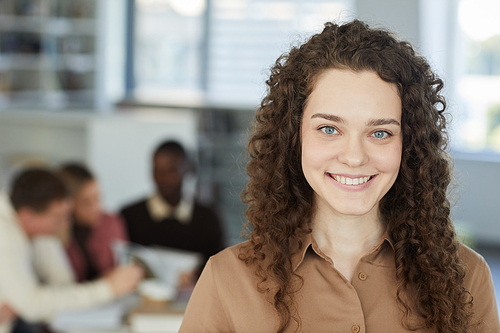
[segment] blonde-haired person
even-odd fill
[[[100,199],[98,183],[93,175],[83,164],[69,163],[60,168],[59,175],[69,190],[73,202],[72,211],[72,220],[66,242],[66,250],[78,281],[84,281],[103,276],[112,269],[116,264],[113,252],[113,244],[118,241],[128,241],[125,225],[119,216],[106,213],[102,210]]]
[[[247,216],[252,230],[249,241],[223,251],[210,259],[196,286],[188,305],[180,332],[333,332],[374,333],[397,332],[500,333],[497,305],[490,270],[481,256],[457,240],[451,220],[447,190],[451,177],[451,164],[445,149],[447,144],[445,102],[441,94],[443,83],[431,70],[426,60],[417,54],[409,43],[401,41],[385,30],[372,28],[356,20],[345,24],[327,23],[322,31],[277,60],[267,81],[268,91],[257,111],[255,125],[248,147],[251,159],[247,168],[249,181],[242,197],[248,205]]]

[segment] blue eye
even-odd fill
[[[379,130],[380,131],[376,131],[372,134],[375,138],[380,139],[385,139],[389,136],[391,136],[391,134],[385,131]]]
[[[329,126],[325,126],[320,129],[326,134],[329,135],[335,134],[338,131],[333,127]]]

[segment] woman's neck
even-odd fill
[[[343,256],[360,257],[370,252],[380,241],[385,231],[385,225],[382,223],[378,209],[375,209],[371,212],[362,216],[348,216],[344,215],[324,209],[317,209],[312,220],[312,233],[320,249],[327,253]]]
[[[378,209],[374,209],[372,212],[362,216],[347,216],[328,209],[317,209],[312,220],[312,234],[320,250],[332,260],[335,267],[348,281],[352,281],[353,276],[356,272],[357,266],[361,258],[371,252],[379,243],[385,230],[385,228],[380,220]]]

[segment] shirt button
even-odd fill
[[[351,329],[351,330],[353,333],[357,333],[360,332],[360,326],[356,325],[353,325]]]
[[[365,281],[367,278],[367,274],[363,272],[361,272],[358,274],[358,278],[362,281]]]

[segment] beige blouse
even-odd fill
[[[301,251],[291,259],[295,272],[303,277],[304,283],[301,289],[294,294],[302,325],[297,332],[324,332],[365,333],[408,332],[401,323],[402,311],[396,300],[396,289],[394,252],[391,242],[385,237],[372,252],[362,258],[358,264],[353,281],[349,282],[336,270],[333,261],[320,251],[312,235],[308,235]],[[198,332],[277,332],[279,321],[276,310],[266,296],[257,289],[258,280],[251,266],[247,266],[237,257],[243,243],[227,249],[212,257],[207,264],[193,292],[179,333]],[[484,259],[478,254],[466,246],[461,246],[461,254],[467,270],[464,287],[472,294],[475,315],[481,322],[480,332],[500,333],[498,313],[491,273]],[[297,324],[292,321],[286,332],[295,332]],[[413,332],[427,332],[421,329]]]

